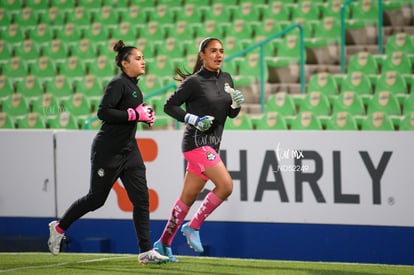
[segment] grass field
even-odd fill
[[[330,275],[368,275],[372,274],[391,275],[397,275],[414,274],[414,266],[375,265],[367,264],[357,264],[310,262],[260,260],[223,258],[178,256],[180,263],[168,263],[153,265],[140,265],[137,260],[137,256],[129,254],[102,254],[62,253],[58,256],[53,256],[47,253],[0,253],[0,273],[9,274],[84,274],[92,275],[97,274],[176,274],[184,275],[191,274],[208,274],[212,275],[231,274],[261,275],[272,274],[290,275],[305,274],[315,275],[319,274]]]

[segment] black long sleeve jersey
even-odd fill
[[[182,142],[182,151],[185,152],[202,146],[209,145],[218,152],[220,147],[221,140],[224,127],[227,117],[233,118],[237,116],[240,111],[240,108],[235,109],[231,108],[232,100],[230,95],[224,90],[226,83],[232,87],[235,85],[230,74],[226,72],[218,72],[209,71],[203,67],[201,70],[185,79],[170,98],[166,102],[164,106],[164,111],[166,113],[179,121],[184,122],[185,114],[188,113],[196,115],[200,117],[207,115],[215,117],[212,127],[208,131],[202,132],[198,130],[192,125],[187,125],[184,132],[184,136]],[[185,103],[185,110],[180,106]]]
[[[97,115],[102,121],[102,125],[95,138],[93,143],[93,147],[95,151],[99,150],[108,154],[124,153],[132,150],[136,145],[135,137],[137,128],[137,121],[128,121],[128,116],[127,109],[131,108],[135,109],[139,104],[143,103],[143,95],[138,85],[138,79],[129,77],[124,73],[122,72],[116,76],[108,83],[98,109]]]

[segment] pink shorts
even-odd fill
[[[187,167],[187,171],[197,175],[203,179],[208,181],[208,178],[202,173],[205,171],[205,167],[210,167],[215,165],[220,162],[221,162],[221,158],[215,150],[209,146],[203,146],[183,153],[184,157],[188,161]]]

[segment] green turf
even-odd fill
[[[93,254],[71,253],[62,253],[58,256],[53,256],[47,253],[0,253],[0,274],[85,274],[89,275],[100,274],[178,274],[182,275],[191,274],[207,274],[211,275],[232,274],[260,275],[271,274],[295,275],[300,274],[314,275],[318,274],[331,275],[368,275],[372,274],[391,275],[397,275],[414,274],[414,266],[377,265],[363,264],[330,263],[314,262],[280,261],[222,258],[178,256],[180,263],[169,263],[143,266],[138,263],[136,255],[126,254]]]

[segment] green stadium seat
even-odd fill
[[[401,103],[408,94],[408,89],[407,84],[404,78],[401,74],[396,71],[388,71],[386,72],[381,74],[378,79],[375,88],[375,93],[385,91],[390,92],[396,96],[400,103]]]
[[[102,6],[98,11],[93,14],[93,22],[98,22],[109,27],[110,29],[114,29],[118,27],[119,21],[119,10],[110,5],[105,5],[107,6]]]
[[[62,129],[75,130],[79,130],[80,128],[79,124],[75,116],[70,113],[65,111],[66,112],[61,112],[55,117],[49,120],[48,119],[49,128],[54,129]]]
[[[146,74],[140,78],[140,82],[139,80],[138,85],[140,87],[144,94],[148,94],[157,90],[163,87],[163,83],[161,81],[158,76],[158,74],[154,74],[148,73]]]
[[[82,79],[87,73],[86,65],[85,65],[84,61],[76,56],[70,56],[67,61],[59,65],[59,73],[60,75],[64,75],[72,81],[74,81]],[[98,67],[99,65],[99,59],[98,61]],[[95,67],[97,66],[93,66],[91,67]]]
[[[300,103],[299,106],[299,112],[302,113],[310,112],[314,115],[318,117],[318,119],[322,125],[325,126],[326,122],[331,114],[332,110],[331,104],[329,101],[328,96],[320,92],[308,92]]]
[[[412,112],[406,113],[403,117],[399,125],[399,130],[404,131],[413,131],[414,129],[414,111]],[[1,116],[0,118],[0,125],[1,123]]]
[[[209,5],[205,3],[202,3],[186,2],[182,8],[177,9],[175,18],[175,22],[179,22],[182,21],[187,22],[189,26],[193,27],[201,25],[203,21],[204,12],[209,9]]]
[[[292,119],[296,114],[296,108],[295,103],[292,97],[286,92],[277,92],[279,93],[269,95],[269,96],[266,101],[266,107],[265,105],[266,112],[276,112],[280,114],[284,117],[288,117],[289,115]]]
[[[255,26],[253,32],[254,32],[253,36],[255,40],[255,42],[259,42],[276,33],[282,32],[282,28],[280,24],[273,18],[267,18],[260,21],[258,26]],[[280,38],[276,38],[271,41],[265,44],[264,47],[264,52],[265,56],[270,57],[272,57],[276,55],[276,51],[277,45],[281,40]]]
[[[391,131],[395,130],[393,122],[386,113],[382,112],[372,112],[367,115],[367,116],[363,121],[361,126],[361,130],[368,130],[373,131],[371,130],[378,131]]]
[[[185,21],[181,20],[182,21],[177,21],[174,25],[174,27],[170,28],[168,36],[170,37],[166,39],[173,39],[181,42],[181,44],[185,43],[193,45],[194,41],[195,32],[194,27],[193,27]]]
[[[379,91],[374,94],[374,96],[368,104],[367,109],[367,113],[368,115],[372,113],[381,112],[385,113],[392,120],[393,124],[398,124],[402,111],[398,100],[393,93],[386,91]]]
[[[316,115],[311,112],[301,112],[291,121],[290,125],[290,129],[293,130],[323,130],[322,124],[321,123],[317,115]]]
[[[32,102],[32,112],[38,113],[43,115],[47,120],[54,118],[62,111],[62,106],[61,108],[60,103],[57,97],[50,93],[44,93],[41,97],[33,101]]]
[[[101,120],[97,118],[96,113],[94,113],[88,118],[87,118],[82,126],[82,129],[87,130],[98,130],[100,129],[102,125],[102,121]]]
[[[45,56],[53,60],[54,60],[56,65],[60,64],[66,61],[69,56],[69,52],[68,48],[64,42],[59,39],[53,39],[50,46],[43,47],[41,50],[42,54],[42,56]]]
[[[232,119],[227,119],[225,125],[225,129],[228,130],[253,130],[253,125],[251,119],[247,113],[241,112],[240,112],[238,116]]]
[[[93,19],[91,10],[84,6],[80,5],[74,9],[68,10],[66,13],[66,24],[73,24],[75,25],[77,29],[82,30],[89,28],[91,24]]]
[[[353,71],[355,72],[350,72],[346,74],[345,78],[342,80],[341,85],[341,93],[348,92],[353,92],[357,93],[359,97],[363,100],[364,105],[367,105],[369,100],[372,98],[374,93],[372,84],[369,77],[364,73],[360,71]]]
[[[378,22],[378,1],[373,0],[375,1],[357,1],[350,5],[351,11],[351,19],[356,20],[360,20],[367,24],[377,24]]]
[[[271,1],[268,8],[264,9],[262,15],[262,20],[270,19],[274,19],[284,27],[291,25],[291,8],[294,6],[289,4],[282,1]]]
[[[48,93],[53,94],[60,101],[64,101],[68,99],[74,93],[74,89],[72,81],[67,77],[64,75],[59,74],[52,78],[52,80],[45,82],[45,92]]]
[[[5,100],[11,96],[14,92],[15,90],[13,81],[4,75],[0,75],[0,105],[1,107],[1,102]]]
[[[55,6],[47,9],[46,8],[46,12],[40,14],[39,17],[39,23],[48,25],[51,29],[56,31],[60,31],[62,30],[65,23],[66,14],[65,10]],[[37,0],[33,0],[34,3]]]
[[[80,40],[78,44],[73,44],[70,48],[70,55],[82,60],[85,65],[90,64],[96,62],[97,52],[97,48],[95,43],[91,40],[87,38],[85,38]]]
[[[110,37],[110,32],[109,28],[105,25],[99,22],[95,22],[84,29],[84,38],[91,40],[89,41],[94,41],[94,43],[101,44],[105,45],[109,39]]]
[[[103,95],[103,85],[98,76],[87,74],[82,80],[78,81],[75,82],[75,92],[77,93],[81,93],[88,97],[90,99],[98,98],[100,99]]]
[[[153,9],[149,10],[148,16],[149,16],[148,20],[151,21],[155,21],[159,23],[161,25],[168,24],[166,25],[171,25],[174,23],[175,15],[175,11],[173,8],[173,6],[161,3],[162,4],[158,3],[158,5]]]
[[[294,33],[295,34],[289,34],[282,38],[281,42],[277,46],[277,56],[272,58],[266,58],[266,60],[269,72],[269,83],[298,83],[299,81],[300,40],[298,34]],[[306,53],[305,55],[305,63],[306,61]]]
[[[112,31],[112,38],[114,38],[118,40],[123,40],[125,44],[131,45],[129,44],[134,44],[137,39],[139,35],[140,29],[136,27],[137,26],[133,23],[129,22],[122,22],[117,25],[116,24],[117,28],[115,31]]]
[[[78,42],[82,37],[82,32],[80,28],[78,28],[76,24],[72,23],[67,23],[62,27],[64,28],[60,31],[56,33],[56,38],[64,43],[66,47],[68,47],[74,44],[78,43]],[[90,39],[94,39],[94,37],[90,37],[85,35],[85,37],[87,37]]]
[[[339,50],[340,40],[340,21],[334,17],[329,17],[327,16],[318,21],[314,24],[312,36],[309,38],[305,38],[305,45],[308,57],[308,63],[323,64],[329,64],[331,65],[339,63],[340,49]]]
[[[0,6],[5,7],[6,7],[10,10],[15,11],[22,9],[24,6],[24,1],[22,0],[15,0],[11,1],[7,0],[1,0],[0,2]]]
[[[24,58],[23,58],[16,56],[11,58],[9,63],[5,64],[2,68],[3,68],[2,74],[9,78],[13,81],[19,81],[23,80],[25,76],[29,73],[29,67]]]
[[[196,41],[200,41],[205,38],[208,37],[223,37],[223,26],[214,20],[205,20],[204,23],[199,26],[195,27],[195,35]],[[227,45],[226,46],[226,55],[228,50]]]
[[[19,26],[24,29],[28,29],[32,28],[38,24],[39,18],[38,13],[30,7],[26,6],[18,11],[14,16],[14,20],[13,22]]]
[[[37,43],[30,39],[28,39],[23,42],[23,45],[20,46],[15,48],[14,54],[22,59],[26,60],[25,61],[29,66],[34,63],[39,59],[41,53]]]
[[[160,80],[162,82],[167,81],[171,81],[173,78],[175,74],[174,67],[174,63],[170,60],[168,55],[164,54],[160,54],[162,55],[158,55],[152,63],[146,65],[148,68],[147,72],[151,74],[156,74]]]
[[[52,41],[54,37],[54,31],[49,25],[42,23],[40,24],[39,24],[29,31],[29,38],[34,42],[40,47],[46,46],[50,46]]]
[[[77,118],[78,122],[82,124],[92,113],[92,110],[91,105],[87,97],[84,95],[80,93],[75,93],[70,96],[68,100],[62,102],[63,108]]]
[[[402,75],[405,79],[406,82],[410,81],[414,72],[412,63],[408,55],[401,51],[394,51],[393,53],[387,54],[383,62],[382,61],[381,73],[385,73],[391,71],[395,71]]]
[[[232,16],[232,8],[236,7],[236,5],[226,5],[223,1],[219,1],[214,3],[210,6],[210,9],[205,11],[204,21],[213,20],[217,22],[225,23],[228,24],[231,22]]]
[[[41,113],[37,113],[31,112],[26,115],[17,121],[17,128],[20,129],[46,129],[46,122],[44,118]]]
[[[30,107],[24,96],[20,94],[14,93],[14,94],[5,100],[2,105],[2,111],[6,113],[14,119],[12,120],[17,120],[21,118],[25,115],[29,113],[30,109]]]
[[[41,97],[44,92],[44,89],[42,83],[36,76],[32,75],[28,75],[23,79],[25,80],[16,82],[16,93],[23,95],[26,100],[30,103],[34,100]]]
[[[8,63],[13,54],[13,51],[9,44],[3,39],[0,38],[0,67],[4,64]]]
[[[116,65],[114,64],[113,57],[111,58],[105,55],[101,55],[97,57],[97,60],[96,64],[92,64],[89,68],[89,74],[100,78],[103,80],[108,80],[114,77],[114,76],[117,72]]]
[[[71,0],[50,0],[50,7],[56,7],[63,11],[67,12],[68,11],[74,10],[76,7],[77,1],[80,6],[85,6],[84,0],[75,1]],[[87,1],[99,3],[101,1],[97,1],[87,0]]]
[[[0,112],[0,129],[12,129],[16,128],[16,126],[12,117],[10,117],[7,113],[3,112]]]
[[[319,73],[313,74],[308,81],[307,90],[308,93],[313,92],[319,92],[327,96],[331,104],[332,103],[333,103],[338,96],[339,92],[339,89],[335,78],[334,75],[328,72],[321,72]]]
[[[0,30],[4,30],[8,28],[6,27],[12,23],[13,15],[7,10],[6,10],[4,6],[0,6]]]
[[[140,33],[140,38],[144,38],[152,42],[150,43],[154,43],[157,45],[161,43],[165,40],[167,35],[166,30],[158,21],[149,21],[146,28],[142,29]]]
[[[120,23],[127,22],[131,23],[129,24],[134,24],[137,29],[139,29],[144,26],[145,26],[147,18],[147,11],[145,8],[145,6],[139,5],[137,3],[133,3],[128,9],[124,9],[120,10],[119,14],[120,18]],[[145,1],[149,3],[152,1]]]
[[[385,45],[385,52],[387,55],[390,54],[395,51],[400,51],[405,53],[408,54],[412,64],[413,62],[414,64],[414,41],[410,35],[411,34],[409,34],[405,32],[398,32],[398,33],[391,35],[387,41]]]
[[[224,33],[225,37],[233,37],[236,39],[236,43],[242,44],[243,47],[247,47],[248,45],[252,43],[253,35],[253,29],[248,20],[242,18],[240,19],[236,19],[229,25],[223,26]]]
[[[167,38],[164,43],[160,44],[157,48],[157,57],[160,56],[166,56],[173,61],[174,61],[175,58],[180,58],[184,57],[184,53],[185,47],[184,49],[182,41],[183,42],[182,38],[176,37],[174,34],[174,36]]]
[[[299,18],[301,18],[309,24],[314,24],[318,21],[320,20],[320,9],[318,4],[313,0],[314,1],[300,1],[292,10],[292,19],[290,20],[294,21]]]
[[[35,63],[30,66],[31,70],[30,69],[31,74],[35,76],[41,80],[42,82],[46,81],[50,81],[57,73],[57,68],[55,63],[54,60],[46,56],[41,56]]]
[[[368,75],[370,79],[371,83],[375,85],[377,77],[379,73],[379,67],[377,61],[372,53],[371,53],[367,51],[361,51],[351,56],[347,65],[347,73],[350,73],[358,71]]]
[[[324,3],[321,7],[321,15],[323,18],[328,16],[331,17],[337,18],[339,19],[341,15],[341,8],[343,1],[341,0],[329,0]],[[347,5],[345,12],[345,19],[350,19],[351,17],[351,7]]]
[[[233,11],[233,16],[232,18],[233,22],[237,19],[242,19],[247,21],[251,23],[248,24],[258,24],[261,18],[261,14],[259,9],[257,8],[259,4],[258,4],[257,0],[256,2],[250,1],[243,1],[238,4],[238,5]]]
[[[287,130],[288,128],[287,124],[284,118],[280,113],[276,112],[266,112],[257,122],[256,126],[256,130]]]
[[[135,44],[139,50],[143,53],[144,57],[144,58],[149,59],[154,57],[155,55],[155,47],[151,42],[151,41],[145,38],[138,38],[135,43]]]
[[[333,114],[327,122],[326,126],[326,130],[358,130],[358,125],[355,119],[352,115],[352,114],[345,112],[335,112],[337,113],[333,113]]]
[[[402,106],[403,110],[403,114],[405,114],[409,113],[414,112],[414,93],[412,93],[404,99]]]
[[[342,92],[332,106],[332,113],[334,114],[342,112],[346,112],[354,117],[359,126],[366,115],[366,109],[363,100],[357,92],[351,91],[346,91]]]
[[[303,100],[301,102],[299,106],[299,112],[311,112],[316,115],[319,116],[327,116],[331,114],[331,105],[327,96],[321,92],[317,91],[312,91],[314,92],[308,92],[305,96]]]

